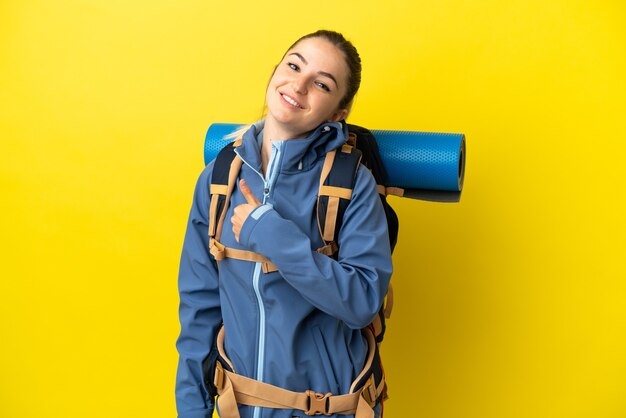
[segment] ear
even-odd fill
[[[339,109],[339,110],[332,114],[328,121],[331,122],[335,122],[343,120],[347,117],[349,113],[348,109]]]

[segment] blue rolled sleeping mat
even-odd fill
[[[459,202],[464,179],[466,149],[465,151],[465,134],[420,132],[414,131],[371,130],[376,140],[388,179],[384,185],[388,194],[417,199],[438,202]],[[227,142],[223,139],[245,125],[238,124],[214,123],[209,128],[205,136],[204,155],[205,164],[210,163]]]

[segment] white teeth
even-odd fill
[[[294,100],[288,96],[287,96],[283,94],[282,97],[289,103],[297,107],[301,108],[301,106]]]

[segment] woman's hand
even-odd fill
[[[239,188],[244,196],[247,203],[241,204],[235,207],[233,216],[231,217],[232,229],[238,243],[241,230],[243,224],[251,212],[257,207],[261,205],[261,201],[258,201],[245,181],[242,178],[239,182]]]

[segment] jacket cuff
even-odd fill
[[[239,239],[240,244],[247,247],[249,244],[250,236],[256,226],[264,216],[268,214],[268,212],[273,211],[273,207],[269,204],[265,204],[259,206],[252,211],[246,219],[241,229]]]

